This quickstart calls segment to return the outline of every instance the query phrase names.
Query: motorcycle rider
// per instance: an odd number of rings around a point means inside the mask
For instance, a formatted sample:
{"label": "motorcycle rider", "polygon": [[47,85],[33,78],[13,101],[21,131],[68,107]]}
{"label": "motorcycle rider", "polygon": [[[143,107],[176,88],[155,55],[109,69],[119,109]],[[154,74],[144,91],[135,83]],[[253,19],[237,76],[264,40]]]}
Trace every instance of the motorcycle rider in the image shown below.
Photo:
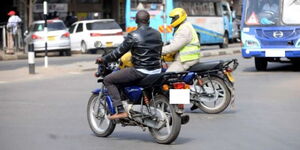
{"label": "motorcycle rider", "polygon": [[170,12],[169,17],[172,18],[171,25],[174,29],[174,37],[170,42],[170,44],[164,46],[162,50],[162,54],[165,55],[175,55],[175,59],[169,66],[167,70],[167,72],[181,72],[186,70],[190,67],[198,62],[200,57],[200,45],[199,40],[197,34],[195,30],[190,22],[186,21],[187,15],[186,11],[182,8],[175,8]]}
{"label": "motorcycle rider", "polygon": [[150,16],[148,12],[144,10],[141,10],[137,12],[135,21],[138,26],[137,30],[130,32],[124,40],[122,44],[110,53],[103,57],[99,57],[96,61],[99,63],[108,62],[114,61],[118,59],[124,54],[130,50],[132,54],[132,62],[134,66],[117,71],[110,74],[104,77],[104,84],[107,88],[109,94],[112,98],[113,104],[117,109],[117,113],[108,118],[112,120],[114,119],[125,118],[129,116],[122,106],[120,94],[118,90],[118,85],[127,86],[125,85],[130,85],[134,82],[141,80],[149,74],[161,73],[161,52],[163,44],[160,33],[156,30],[148,26],[150,22],[149,23]]}
{"label": "motorcycle rider", "polygon": [[[170,12],[169,17],[172,18],[171,25],[174,29],[174,37],[170,42],[170,44],[164,46],[162,50],[162,54],[165,55],[174,55],[172,56],[173,58],[175,54],[175,60],[171,63],[166,71],[167,72],[180,72],[185,71],[193,65],[199,62],[200,54],[200,42],[197,34],[195,30],[190,22],[186,21],[187,15],[186,11],[182,8],[175,8]],[[198,108],[195,104],[191,107],[191,111]]]}

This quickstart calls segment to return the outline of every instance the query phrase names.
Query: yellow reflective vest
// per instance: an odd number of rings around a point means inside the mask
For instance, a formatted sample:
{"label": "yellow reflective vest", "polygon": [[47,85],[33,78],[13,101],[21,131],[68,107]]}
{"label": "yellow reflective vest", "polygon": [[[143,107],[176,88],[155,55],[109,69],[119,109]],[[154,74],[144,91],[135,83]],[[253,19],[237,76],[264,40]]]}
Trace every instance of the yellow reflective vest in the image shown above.
{"label": "yellow reflective vest", "polygon": [[177,32],[183,28],[189,28],[192,32],[192,39],[189,44],[188,44],[179,50],[180,57],[180,61],[183,62],[188,61],[195,60],[200,58],[200,43],[196,32],[191,23],[187,22],[186,22],[181,25],[180,26],[176,32]]}

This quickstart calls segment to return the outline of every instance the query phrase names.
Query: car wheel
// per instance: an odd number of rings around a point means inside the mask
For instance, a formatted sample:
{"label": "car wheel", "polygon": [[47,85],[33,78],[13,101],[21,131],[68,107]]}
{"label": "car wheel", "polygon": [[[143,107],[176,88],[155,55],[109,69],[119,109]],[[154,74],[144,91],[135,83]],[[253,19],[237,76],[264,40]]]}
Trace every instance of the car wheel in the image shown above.
{"label": "car wheel", "polygon": [[71,56],[72,55],[71,50],[72,49],[69,49],[65,50],[66,57],[67,56]]}
{"label": "car wheel", "polygon": [[82,53],[86,53],[87,51],[87,46],[85,42],[83,40],[81,43],[81,51]]}

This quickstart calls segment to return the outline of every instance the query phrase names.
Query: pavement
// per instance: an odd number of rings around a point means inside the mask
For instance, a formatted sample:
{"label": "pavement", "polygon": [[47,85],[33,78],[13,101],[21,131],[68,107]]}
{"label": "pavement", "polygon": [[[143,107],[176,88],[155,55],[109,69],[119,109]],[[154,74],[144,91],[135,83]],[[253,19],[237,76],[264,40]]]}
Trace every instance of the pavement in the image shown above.
{"label": "pavement", "polygon": [[[8,70],[0,71],[0,85],[6,83],[17,82],[21,81],[34,80],[40,80],[68,75],[73,75],[80,74],[86,72],[90,72],[92,77],[92,75],[91,71],[96,71],[96,67],[93,60],[90,61],[86,61],[63,65],[50,65],[46,68],[43,66],[36,66],[35,69],[35,74],[29,74],[29,67],[25,67],[13,70]],[[202,53],[202,57],[208,57],[224,55],[230,55],[238,53],[240,53],[240,47],[238,46],[236,47],[230,47],[226,49],[210,49],[204,50],[200,53]],[[4,54],[2,50],[0,50],[0,61],[13,60],[23,59],[27,59],[27,54],[21,52],[13,54]],[[83,54],[78,54],[81,55],[85,55]]]}

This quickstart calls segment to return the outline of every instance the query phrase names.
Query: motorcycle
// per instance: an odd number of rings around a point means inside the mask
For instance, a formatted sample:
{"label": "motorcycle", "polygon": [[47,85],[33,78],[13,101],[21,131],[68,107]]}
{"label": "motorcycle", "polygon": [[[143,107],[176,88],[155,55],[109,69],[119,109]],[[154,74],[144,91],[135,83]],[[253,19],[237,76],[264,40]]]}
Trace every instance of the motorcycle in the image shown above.
{"label": "motorcycle", "polygon": [[232,72],[237,68],[238,64],[238,59],[233,59],[231,60],[227,60],[225,61],[221,60],[205,62],[200,62],[190,67],[186,72],[182,72],[182,80],[187,84],[191,85],[191,103],[194,103],[190,110],[194,110],[198,108],[204,112],[211,114],[216,114],[224,111],[229,105],[234,103],[235,99],[234,81],[234,77],[232,76]]}
{"label": "motorcycle", "polygon": [[180,132],[182,124],[186,124],[189,120],[189,116],[183,114],[184,104],[170,104],[169,99],[169,89],[183,89],[188,88],[184,82],[174,73],[165,73],[149,75],[134,85],[126,87],[119,87],[120,93],[123,100],[122,103],[125,110],[129,115],[129,117],[115,120],[109,120],[107,116],[117,113],[112,103],[112,100],[103,82],[103,77],[118,69],[119,64],[115,62],[113,63],[103,64],[99,64],[97,73],[95,75],[98,79],[98,83],[100,83],[100,88],[93,90],[87,106],[87,115],[89,126],[95,135],[101,137],[106,137],[112,134],[115,128],[116,124],[121,124],[123,127],[128,126],[140,126],[144,131],[148,128],[155,141],[161,144],[168,144],[173,142],[178,136]]}

